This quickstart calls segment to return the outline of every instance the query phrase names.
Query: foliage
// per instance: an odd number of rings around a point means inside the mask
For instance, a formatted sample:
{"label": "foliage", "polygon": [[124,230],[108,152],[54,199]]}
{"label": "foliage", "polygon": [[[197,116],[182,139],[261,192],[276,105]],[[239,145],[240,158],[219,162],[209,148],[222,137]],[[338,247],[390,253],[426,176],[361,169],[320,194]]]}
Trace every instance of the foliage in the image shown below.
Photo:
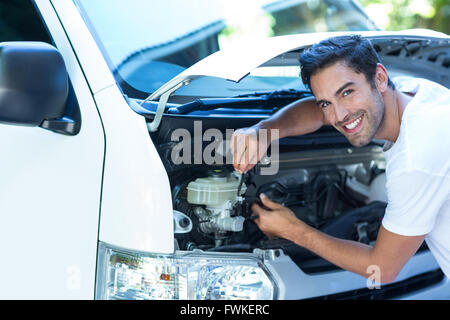
{"label": "foliage", "polygon": [[359,0],[370,17],[382,28],[388,30],[399,30],[413,28],[426,28],[450,34],[450,0],[393,0],[389,1],[383,0]]}

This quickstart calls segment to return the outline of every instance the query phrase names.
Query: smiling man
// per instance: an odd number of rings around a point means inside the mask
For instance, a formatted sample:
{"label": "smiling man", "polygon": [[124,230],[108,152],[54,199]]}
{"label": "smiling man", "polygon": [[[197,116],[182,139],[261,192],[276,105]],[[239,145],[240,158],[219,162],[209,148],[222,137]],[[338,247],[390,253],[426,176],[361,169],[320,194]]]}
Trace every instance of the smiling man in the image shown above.
{"label": "smiling man", "polygon": [[[282,237],[308,249],[338,266],[369,278],[374,265],[379,268],[382,283],[393,282],[404,265],[417,250],[425,239],[445,274],[450,277],[450,91],[443,86],[424,79],[405,78],[392,82],[372,45],[367,39],[355,35],[327,39],[304,51],[301,56],[302,80],[313,92],[314,98],[304,99],[284,108],[270,118],[250,128],[241,129],[235,132],[232,141],[235,169],[244,172],[251,168],[265,151],[272,140],[269,135],[266,144],[258,142],[254,132],[263,129],[279,129],[279,137],[307,134],[325,125],[332,125],[347,138],[352,145],[359,147],[367,145],[373,138],[386,140],[385,149],[388,205],[374,246],[332,237],[309,226],[298,219],[290,209],[272,201],[262,194],[261,199],[266,209],[254,203],[252,210],[257,217],[254,221],[265,234],[272,237]],[[258,143],[260,147],[259,154],[248,154],[252,151]]]}

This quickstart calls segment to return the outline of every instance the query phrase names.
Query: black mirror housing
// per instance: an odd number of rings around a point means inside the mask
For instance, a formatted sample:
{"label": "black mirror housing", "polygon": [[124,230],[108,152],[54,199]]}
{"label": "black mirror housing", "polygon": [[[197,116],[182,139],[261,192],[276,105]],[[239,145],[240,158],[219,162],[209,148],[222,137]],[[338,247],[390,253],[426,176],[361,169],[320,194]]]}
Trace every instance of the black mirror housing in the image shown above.
{"label": "black mirror housing", "polygon": [[64,117],[69,89],[69,83],[68,76],[62,56],[56,48],[44,42],[1,42],[0,47],[0,122],[9,124],[38,126],[45,122]]}

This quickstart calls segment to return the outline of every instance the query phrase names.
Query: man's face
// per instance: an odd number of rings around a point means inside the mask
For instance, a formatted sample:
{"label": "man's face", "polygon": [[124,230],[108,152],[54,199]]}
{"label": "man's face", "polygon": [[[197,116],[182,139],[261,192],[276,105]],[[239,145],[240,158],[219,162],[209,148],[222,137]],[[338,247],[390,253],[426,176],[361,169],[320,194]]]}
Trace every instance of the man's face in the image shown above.
{"label": "man's face", "polygon": [[322,109],[327,120],[332,125],[339,131],[344,134],[351,144],[358,147],[366,145],[372,140],[382,123],[385,107],[383,99],[377,88],[373,88],[363,73],[357,73],[343,62],[338,62],[319,71],[311,77],[310,84],[318,105]]}

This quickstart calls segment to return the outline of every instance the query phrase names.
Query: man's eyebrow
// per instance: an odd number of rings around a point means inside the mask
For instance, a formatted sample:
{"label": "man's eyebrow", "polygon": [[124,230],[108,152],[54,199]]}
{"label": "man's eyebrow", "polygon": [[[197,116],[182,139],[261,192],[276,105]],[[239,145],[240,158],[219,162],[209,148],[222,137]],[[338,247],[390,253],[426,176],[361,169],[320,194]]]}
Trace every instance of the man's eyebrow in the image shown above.
{"label": "man's eyebrow", "polygon": [[[337,96],[346,88],[352,85],[354,85],[354,82],[350,81],[346,83],[342,86],[336,91],[335,96]],[[316,102],[319,107],[322,103],[327,102],[329,103],[329,101],[322,99]]]}
{"label": "man's eyebrow", "polygon": [[329,101],[323,99],[318,101],[315,103],[319,106],[321,106],[321,104],[327,102],[325,103],[329,103]]}
{"label": "man's eyebrow", "polygon": [[336,91],[335,96],[338,96],[343,90],[349,86],[354,85],[354,82],[350,81],[346,83],[342,86]]}

